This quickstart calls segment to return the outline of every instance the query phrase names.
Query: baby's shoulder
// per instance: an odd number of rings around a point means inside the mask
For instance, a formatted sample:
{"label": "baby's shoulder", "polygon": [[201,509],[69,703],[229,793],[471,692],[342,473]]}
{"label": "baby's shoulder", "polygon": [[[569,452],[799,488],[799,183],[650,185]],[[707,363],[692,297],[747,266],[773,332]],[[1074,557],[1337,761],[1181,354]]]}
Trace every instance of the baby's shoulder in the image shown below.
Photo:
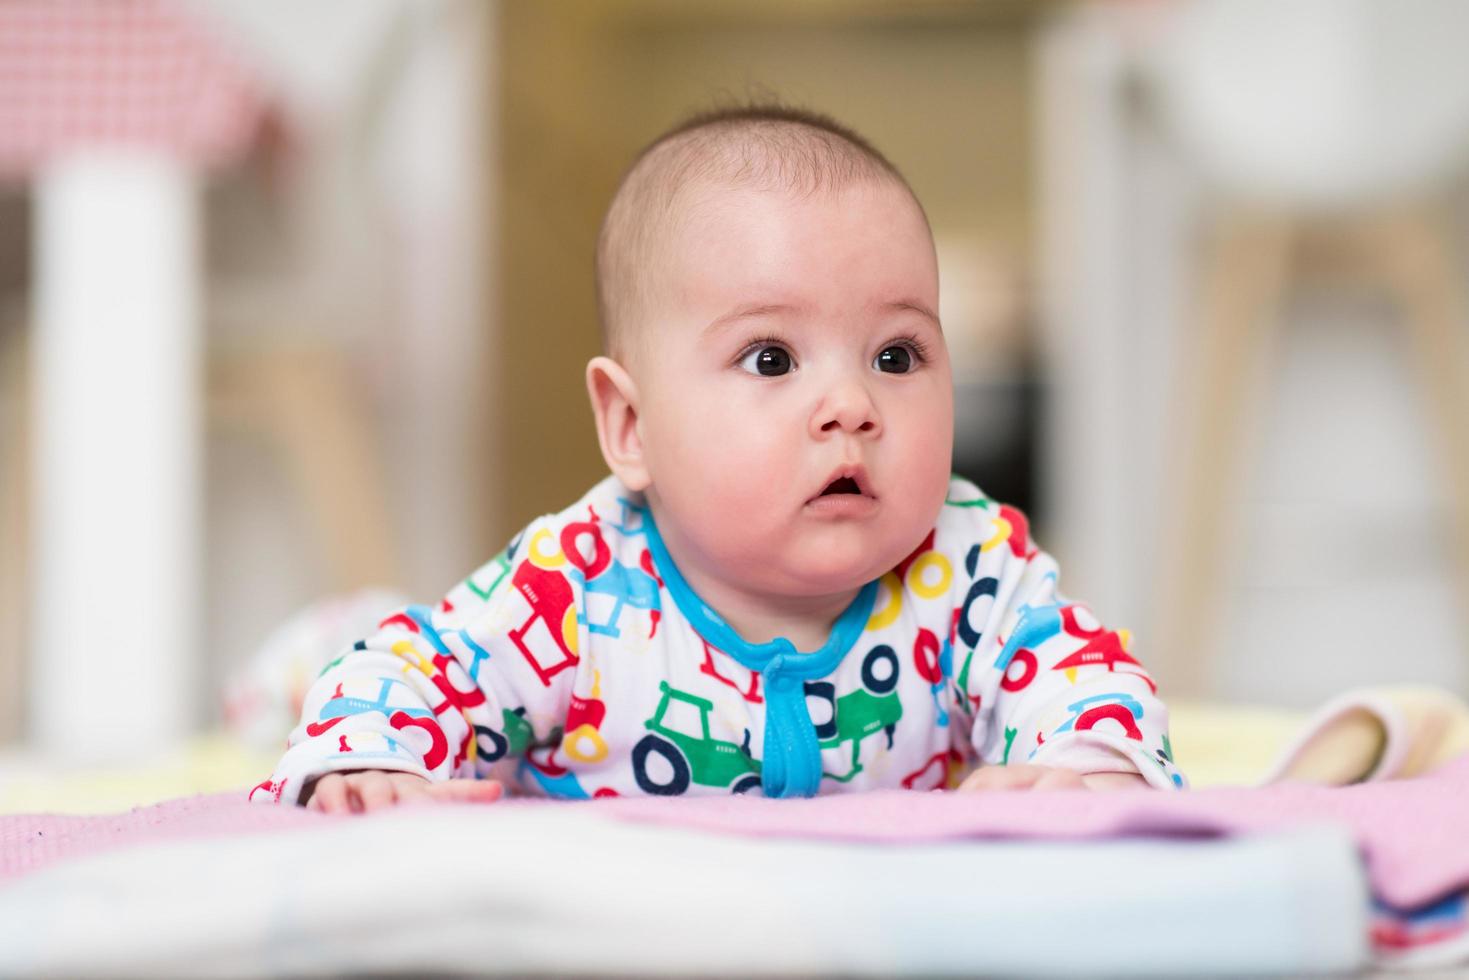
{"label": "baby's shoulder", "polygon": [[646,548],[645,502],[641,494],[631,491],[614,476],[605,477],[569,507],[537,517],[513,536],[503,550],[469,574],[454,590],[485,604],[515,583],[516,578],[562,579],[571,590],[615,564],[636,567],[644,563],[643,552]]}
{"label": "baby's shoulder", "polygon": [[984,512],[996,506],[995,501],[970,480],[957,474],[951,474],[944,506],[946,511],[953,509]]}
{"label": "baby's shoulder", "polygon": [[642,494],[629,489],[615,476],[609,475],[596,484],[574,504],[555,514],[547,515],[531,526],[537,533],[553,536],[558,550],[571,564],[589,577],[596,577],[595,566],[604,566],[609,560],[638,564],[648,545],[647,504]]}
{"label": "baby's shoulder", "polygon": [[967,545],[971,539],[984,539],[993,528],[1001,505],[970,480],[956,474],[951,475],[946,496],[935,524],[936,544]]}
{"label": "baby's shoulder", "polygon": [[970,573],[981,555],[1003,548],[1006,553],[1017,558],[1031,557],[1037,549],[1032,539],[1029,520],[1020,509],[993,499],[973,482],[959,475],[952,475],[945,500],[935,524],[933,547],[947,553],[967,566]]}

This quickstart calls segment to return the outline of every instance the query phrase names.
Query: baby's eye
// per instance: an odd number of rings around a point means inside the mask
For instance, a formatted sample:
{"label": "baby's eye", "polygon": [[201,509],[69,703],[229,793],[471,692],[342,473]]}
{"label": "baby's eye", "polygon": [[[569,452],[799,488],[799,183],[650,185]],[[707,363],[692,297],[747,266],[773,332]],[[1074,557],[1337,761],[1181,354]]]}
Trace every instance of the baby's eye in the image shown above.
{"label": "baby's eye", "polygon": [[792,367],[791,358],[787,351],[777,346],[765,346],[754,349],[740,361],[741,368],[750,373],[765,376],[777,376],[789,373]]}
{"label": "baby's eye", "polygon": [[894,345],[883,349],[874,360],[874,366],[880,371],[886,373],[907,373],[912,370],[913,358],[912,352],[907,347]]}

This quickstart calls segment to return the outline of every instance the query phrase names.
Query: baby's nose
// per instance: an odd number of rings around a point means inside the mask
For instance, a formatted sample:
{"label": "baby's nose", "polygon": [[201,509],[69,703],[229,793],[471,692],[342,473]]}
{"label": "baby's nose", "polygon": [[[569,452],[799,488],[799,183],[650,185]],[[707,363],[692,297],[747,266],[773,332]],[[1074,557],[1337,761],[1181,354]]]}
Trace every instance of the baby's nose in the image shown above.
{"label": "baby's nose", "polygon": [[824,400],[813,419],[815,434],[831,434],[837,432],[874,435],[880,433],[880,421],[874,402],[862,385],[847,383],[835,387]]}

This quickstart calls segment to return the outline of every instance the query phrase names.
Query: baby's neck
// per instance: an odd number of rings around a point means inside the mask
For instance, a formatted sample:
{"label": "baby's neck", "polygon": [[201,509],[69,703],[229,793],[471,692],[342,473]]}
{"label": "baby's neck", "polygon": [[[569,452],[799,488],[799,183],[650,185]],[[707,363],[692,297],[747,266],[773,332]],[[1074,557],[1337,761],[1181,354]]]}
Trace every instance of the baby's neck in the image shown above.
{"label": "baby's neck", "polygon": [[724,577],[706,568],[673,528],[660,525],[663,543],[684,581],[705,604],[717,612],[747,644],[758,645],[782,636],[803,653],[818,650],[826,644],[836,621],[861,592],[861,583],[841,592],[812,596],[750,591],[732,584]]}
{"label": "baby's neck", "polygon": [[818,650],[826,644],[836,621],[861,591],[859,586],[846,593],[820,597],[752,596],[722,587],[716,582],[700,583],[686,574],[685,578],[698,595],[720,614],[739,635],[749,643],[758,645],[783,636],[802,653]]}

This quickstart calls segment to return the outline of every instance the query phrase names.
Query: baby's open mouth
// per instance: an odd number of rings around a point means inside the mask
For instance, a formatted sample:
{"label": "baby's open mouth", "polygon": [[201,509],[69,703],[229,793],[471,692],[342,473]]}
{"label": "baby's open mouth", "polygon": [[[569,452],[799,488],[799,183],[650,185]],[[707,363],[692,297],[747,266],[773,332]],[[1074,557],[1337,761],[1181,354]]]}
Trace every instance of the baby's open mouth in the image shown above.
{"label": "baby's open mouth", "polygon": [[855,480],[850,477],[842,477],[832,482],[822,491],[821,496],[836,494],[848,494],[861,495],[861,489]]}
{"label": "baby's open mouth", "polygon": [[805,503],[812,516],[824,520],[866,519],[872,516],[879,506],[870,486],[868,474],[860,464],[843,465],[828,474],[828,482],[820,492]]}

